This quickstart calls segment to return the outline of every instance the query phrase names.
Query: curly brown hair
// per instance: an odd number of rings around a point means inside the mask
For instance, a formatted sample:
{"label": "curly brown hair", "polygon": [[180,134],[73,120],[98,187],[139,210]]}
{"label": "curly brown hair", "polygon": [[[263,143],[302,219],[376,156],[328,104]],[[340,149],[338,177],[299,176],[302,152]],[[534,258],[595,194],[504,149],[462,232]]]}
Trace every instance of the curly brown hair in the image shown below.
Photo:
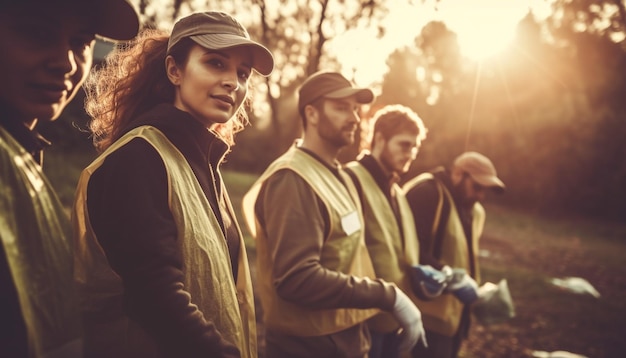
{"label": "curly brown hair", "polygon": [[362,138],[368,138],[362,141],[361,145],[362,149],[372,149],[373,137],[375,133],[381,133],[387,141],[394,136],[405,131],[415,135],[420,141],[426,139],[428,131],[423,121],[418,114],[408,107],[398,104],[391,104],[379,109],[367,123],[367,125],[362,127]]}
{"label": "curly brown hair", "polygon": [[[161,103],[174,103],[175,88],[167,77],[165,63],[169,34],[161,30],[145,29],[134,40],[115,49],[107,56],[103,66],[92,71],[84,85],[86,93],[85,110],[92,119],[89,126],[94,145],[98,151],[102,152],[123,135],[126,128],[141,114]],[[234,144],[234,134],[242,130],[248,122],[248,117],[244,107],[250,102],[248,97],[233,118],[224,124],[219,124],[211,128],[229,144]],[[186,64],[193,42],[187,38],[175,45],[169,53],[177,64],[182,67]]]}

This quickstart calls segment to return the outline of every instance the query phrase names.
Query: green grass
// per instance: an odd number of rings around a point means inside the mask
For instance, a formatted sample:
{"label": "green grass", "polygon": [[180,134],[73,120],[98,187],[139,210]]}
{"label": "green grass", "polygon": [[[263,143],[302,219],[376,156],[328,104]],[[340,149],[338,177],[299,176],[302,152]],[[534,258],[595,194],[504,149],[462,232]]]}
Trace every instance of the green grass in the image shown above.
{"label": "green grass", "polygon": [[236,213],[237,219],[240,225],[242,233],[247,246],[250,251],[255,251],[255,247],[254,240],[251,236],[246,224],[245,224],[241,210],[242,206],[242,198],[259,176],[258,175],[224,170],[222,173],[224,181],[230,195],[231,200]]}
{"label": "green grass", "polygon": [[76,187],[81,172],[95,157],[95,151],[89,148],[74,148],[68,149],[58,146],[53,146],[46,150],[44,156],[44,161],[43,170],[55,189],[61,201],[67,208],[71,208]]}

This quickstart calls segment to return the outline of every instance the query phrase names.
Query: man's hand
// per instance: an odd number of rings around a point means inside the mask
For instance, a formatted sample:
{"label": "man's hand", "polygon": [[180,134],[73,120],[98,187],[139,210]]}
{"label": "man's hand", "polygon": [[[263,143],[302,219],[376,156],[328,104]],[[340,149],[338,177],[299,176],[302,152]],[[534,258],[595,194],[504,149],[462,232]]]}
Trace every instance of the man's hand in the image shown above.
{"label": "man's hand", "polygon": [[447,285],[447,280],[451,273],[451,269],[447,266],[446,266],[450,271],[450,273],[438,270],[429,265],[416,265],[410,267],[410,275],[413,292],[417,297],[423,300],[431,300],[439,296],[443,292]]}
{"label": "man's hand", "polygon": [[409,352],[418,341],[422,340],[425,348],[427,344],[420,311],[411,300],[403,291],[396,287],[396,297],[392,313],[401,326],[399,347],[398,348],[400,352]]}
{"label": "man's hand", "polygon": [[446,289],[447,292],[450,292],[458,298],[462,303],[466,304],[470,304],[474,302],[478,299],[478,285],[474,279],[470,276],[467,273],[464,269],[456,268],[452,270],[454,272],[449,277],[448,281],[448,285]]}

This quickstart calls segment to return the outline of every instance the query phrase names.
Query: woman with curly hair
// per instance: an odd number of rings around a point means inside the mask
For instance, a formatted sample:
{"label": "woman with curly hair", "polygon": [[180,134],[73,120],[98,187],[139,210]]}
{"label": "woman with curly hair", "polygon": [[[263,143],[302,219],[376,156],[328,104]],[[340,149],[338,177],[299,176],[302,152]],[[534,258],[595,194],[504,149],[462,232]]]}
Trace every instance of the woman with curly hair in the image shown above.
{"label": "woman with curly hair", "polygon": [[247,119],[242,104],[247,100],[249,80],[253,70],[265,76],[270,74],[274,65],[272,55],[265,47],[251,40],[245,28],[233,17],[221,12],[192,13],[176,23],[170,36],[157,30],[144,30],[131,45],[111,52],[105,64],[86,83],[86,108],[92,119],[91,128],[96,147],[101,153],[83,172],[79,181],[73,214],[75,245],[75,280],[81,294],[81,307],[85,329],[85,355],[92,357],[257,357],[254,301],[244,241],[218,168],[233,141],[233,134],[242,129]]}

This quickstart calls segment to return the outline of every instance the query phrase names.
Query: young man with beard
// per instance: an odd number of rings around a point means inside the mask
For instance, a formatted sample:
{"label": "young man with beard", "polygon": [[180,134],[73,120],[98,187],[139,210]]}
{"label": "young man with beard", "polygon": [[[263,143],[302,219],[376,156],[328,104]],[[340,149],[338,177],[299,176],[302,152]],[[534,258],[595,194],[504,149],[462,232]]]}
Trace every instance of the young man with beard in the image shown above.
{"label": "young man with beard", "polygon": [[370,89],[356,88],[340,74],[335,72],[319,72],[312,75],[304,82],[299,91],[298,110],[303,121],[304,133],[302,139],[271,164],[243,199],[244,211],[249,228],[256,237],[259,290],[266,329],[266,356],[275,358],[286,357],[366,357],[370,347],[370,336],[366,321],[381,310],[391,312],[403,329],[400,346],[408,351],[422,336],[421,314],[411,300],[394,284],[376,278],[364,240],[364,225],[359,198],[350,178],[336,159],[340,149],[353,143],[360,120],[358,113],[360,105],[372,102],[374,96]]}
{"label": "young man with beard", "polygon": [[457,357],[462,341],[467,337],[470,325],[470,304],[476,297],[477,281],[480,282],[480,271],[478,265],[478,241],[482,233],[485,219],[485,210],[481,204],[488,191],[503,192],[505,184],[498,178],[495,167],[487,157],[477,152],[465,152],[455,159],[451,168],[439,167],[432,171],[420,175],[406,183],[404,189],[412,211],[420,244],[420,263],[430,265],[438,269],[449,267],[465,276],[460,278],[456,274],[457,287],[462,291],[475,293],[463,296],[471,299],[467,300],[457,294],[444,294],[428,302],[420,302],[419,306],[424,314],[424,324],[429,345],[427,349],[416,345],[413,357],[436,358],[452,358]]}
{"label": "young man with beard", "polygon": [[[397,284],[414,302],[418,301],[411,287],[410,270],[419,263],[419,246],[410,207],[398,183],[401,175],[406,173],[417,154],[422,141],[426,138],[427,131],[421,118],[409,108],[399,105],[388,105],[376,112],[370,125],[372,129],[369,144],[371,150],[362,152],[357,161],[348,164],[347,169],[353,180],[361,198],[365,223],[365,239],[377,276]],[[382,357],[389,358],[398,357],[399,353],[396,335],[399,328],[398,322],[388,313],[380,313],[368,321],[372,337],[372,347],[369,358]]]}

